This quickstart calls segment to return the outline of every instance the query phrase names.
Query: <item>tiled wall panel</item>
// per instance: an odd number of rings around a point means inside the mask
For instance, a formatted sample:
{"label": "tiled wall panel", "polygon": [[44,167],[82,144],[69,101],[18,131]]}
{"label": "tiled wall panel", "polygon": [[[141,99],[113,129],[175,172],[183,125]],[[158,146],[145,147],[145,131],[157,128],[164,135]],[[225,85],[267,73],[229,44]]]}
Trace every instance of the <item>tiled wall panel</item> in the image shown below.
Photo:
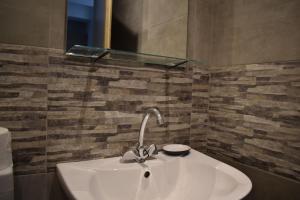
{"label": "tiled wall panel", "polygon": [[9,128],[13,136],[13,151],[15,174],[41,173],[54,171],[56,163],[61,162],[115,156],[121,155],[128,147],[134,146],[137,142],[140,126],[145,110],[150,107],[159,107],[165,119],[165,125],[161,127],[157,126],[155,118],[150,118],[146,135],[146,144],[154,143],[160,146],[167,143],[190,143],[190,126],[192,106],[192,68],[180,69],[168,69],[158,66],[145,66],[137,64],[102,62],[94,63],[81,59],[70,59],[63,56],[63,52],[59,50],[46,49],[2,44],[0,50],[0,89],[0,126]]}
{"label": "tiled wall panel", "polygon": [[208,116],[209,94],[209,73],[207,68],[202,66],[193,66],[193,70],[192,101],[192,107],[191,120],[190,139],[190,143],[191,147],[197,150],[204,152],[206,151],[207,132],[208,124]]}
{"label": "tiled wall panel", "polygon": [[12,133],[12,140],[13,158],[15,170],[15,174],[24,174],[46,172],[46,141],[47,91],[47,74],[48,58],[46,49],[36,48],[32,48],[21,46],[15,46],[0,44],[0,125],[9,129]]}
{"label": "tiled wall panel", "polygon": [[63,52],[48,49],[0,44],[0,125],[10,129],[13,137],[13,148],[14,170],[17,175],[23,174],[42,173],[53,171],[57,162],[115,156],[119,155],[129,147],[136,144],[141,121],[145,110],[150,107],[159,107],[166,121],[165,127],[158,127],[154,118],[150,120],[146,136],[147,143],[154,143],[160,145],[168,143],[185,143],[200,151],[206,151],[210,154],[225,156],[246,164],[299,181],[300,161],[299,154],[300,130],[299,123],[300,93],[299,89],[300,77],[300,62],[258,64],[231,66],[207,69],[198,65],[190,65],[185,70],[179,69],[168,70],[158,66],[147,66],[106,62],[91,63],[87,60],[71,60],[63,56]]}
{"label": "tiled wall panel", "polygon": [[208,140],[207,148],[209,153],[223,155],[230,157],[240,162],[266,170],[271,172],[298,180],[300,180],[300,76],[300,62],[296,62],[256,64],[223,67],[212,69],[211,74],[210,86],[209,123],[210,128],[207,136]]}
{"label": "tiled wall panel", "polygon": [[145,135],[148,144],[153,143],[158,145],[173,142],[189,143],[192,80],[188,71],[176,70],[167,70],[161,67],[152,68],[140,66],[130,67],[100,63],[88,64],[84,62],[72,61],[61,56],[50,56],[49,72],[48,117],[47,157],[49,170],[54,169],[57,162],[73,160],[78,160],[102,157],[120,156],[125,150],[137,143],[140,126],[144,111],[150,107],[159,107],[167,123],[162,127],[157,126],[155,118],[151,119],[148,125],[148,129]]}

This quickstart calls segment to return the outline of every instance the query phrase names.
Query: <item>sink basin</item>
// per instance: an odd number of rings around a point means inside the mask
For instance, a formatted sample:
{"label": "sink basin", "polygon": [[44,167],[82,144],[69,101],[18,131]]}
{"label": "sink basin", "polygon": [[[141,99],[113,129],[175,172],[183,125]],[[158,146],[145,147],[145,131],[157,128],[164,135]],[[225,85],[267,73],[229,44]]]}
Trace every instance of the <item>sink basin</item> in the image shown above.
{"label": "sink basin", "polygon": [[58,174],[60,180],[66,192],[71,199],[86,200],[234,200],[241,199],[248,194],[252,186],[251,182],[248,177],[241,172],[234,168],[197,151],[191,150],[190,154],[184,157],[178,157],[170,156],[160,153],[152,160],[148,160],[144,163],[120,163],[120,157],[102,159],[86,161],[57,164]]}

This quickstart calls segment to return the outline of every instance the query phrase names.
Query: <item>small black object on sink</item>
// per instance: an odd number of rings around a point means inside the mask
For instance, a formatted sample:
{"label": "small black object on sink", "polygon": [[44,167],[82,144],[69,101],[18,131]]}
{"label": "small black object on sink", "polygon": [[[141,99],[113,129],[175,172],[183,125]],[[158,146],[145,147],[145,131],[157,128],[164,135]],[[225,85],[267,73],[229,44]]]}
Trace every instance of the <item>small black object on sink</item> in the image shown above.
{"label": "small black object on sink", "polygon": [[147,178],[150,176],[150,172],[148,171],[147,170],[144,174],[144,177]]}

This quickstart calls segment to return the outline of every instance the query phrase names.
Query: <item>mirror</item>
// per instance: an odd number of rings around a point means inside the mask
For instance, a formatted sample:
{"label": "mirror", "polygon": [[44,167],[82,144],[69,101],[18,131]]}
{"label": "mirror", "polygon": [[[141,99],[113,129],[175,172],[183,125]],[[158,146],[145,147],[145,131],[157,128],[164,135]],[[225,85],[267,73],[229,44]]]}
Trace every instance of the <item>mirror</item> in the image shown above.
{"label": "mirror", "polygon": [[68,0],[67,13],[67,50],[74,45],[80,45],[109,48],[126,51],[136,52],[182,58],[186,58],[188,9],[188,0],[98,0]]}

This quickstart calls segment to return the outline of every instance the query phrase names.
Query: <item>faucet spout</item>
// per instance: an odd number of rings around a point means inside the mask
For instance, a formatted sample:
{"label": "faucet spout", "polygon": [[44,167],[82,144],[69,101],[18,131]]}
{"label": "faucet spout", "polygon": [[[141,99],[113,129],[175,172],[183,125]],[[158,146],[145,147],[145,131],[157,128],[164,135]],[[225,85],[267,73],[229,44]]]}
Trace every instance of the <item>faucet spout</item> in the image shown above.
{"label": "faucet spout", "polygon": [[160,112],[157,108],[151,108],[147,110],[142,122],[139,134],[139,141],[138,148],[141,149],[139,148],[143,147],[144,137],[145,129],[149,118],[151,114],[151,113],[155,114],[156,118],[157,116],[157,121],[159,125],[163,125],[164,123],[163,119]]}

